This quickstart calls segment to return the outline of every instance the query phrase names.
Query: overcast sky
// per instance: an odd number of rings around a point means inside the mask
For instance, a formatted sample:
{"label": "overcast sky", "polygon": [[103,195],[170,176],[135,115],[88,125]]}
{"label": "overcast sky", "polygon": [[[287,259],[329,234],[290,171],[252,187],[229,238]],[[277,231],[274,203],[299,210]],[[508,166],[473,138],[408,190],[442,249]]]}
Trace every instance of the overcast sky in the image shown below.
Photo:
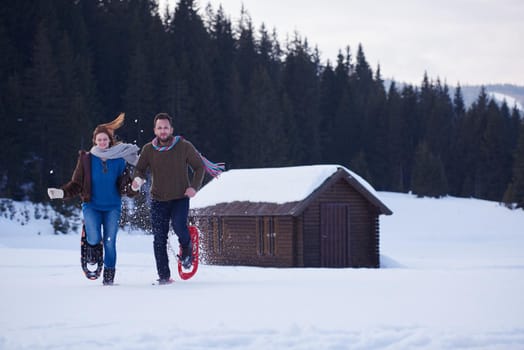
{"label": "overcast sky", "polygon": [[[338,51],[349,45],[353,56],[359,43],[363,45],[365,55],[374,71],[379,63],[383,78],[393,78],[399,81],[419,84],[425,71],[434,79],[438,77],[452,86],[473,84],[506,83],[524,85],[524,0],[518,0],[305,0],[197,0],[202,14],[206,4],[211,3],[215,11],[221,3],[234,24],[238,22],[242,2],[250,15],[256,28],[263,22],[271,30],[276,27],[280,43],[284,43],[287,36],[292,37],[295,31],[307,39],[311,46],[318,46],[323,61],[335,61]],[[167,1],[173,6],[176,0],[161,0],[161,7]]]}

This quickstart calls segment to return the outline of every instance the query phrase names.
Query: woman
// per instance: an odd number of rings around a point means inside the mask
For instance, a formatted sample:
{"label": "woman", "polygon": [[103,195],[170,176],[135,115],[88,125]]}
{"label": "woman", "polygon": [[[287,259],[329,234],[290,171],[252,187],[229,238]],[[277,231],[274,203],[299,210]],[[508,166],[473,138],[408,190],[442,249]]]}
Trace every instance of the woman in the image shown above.
{"label": "woman", "polygon": [[103,238],[104,257],[103,285],[112,285],[114,280],[116,261],[116,239],[121,211],[121,194],[131,194],[130,184],[125,182],[124,178],[131,179],[126,175],[126,162],[136,166],[138,158],[137,153],[139,149],[136,145],[115,142],[114,131],[123,125],[125,113],[121,113],[114,121],[97,126],[93,133],[93,146],[89,152],[80,151],[78,161],[71,180],[60,188],[48,188],[48,194],[51,199],[60,198],[68,199],[80,195],[82,202],[82,208],[88,248],[94,249]]}

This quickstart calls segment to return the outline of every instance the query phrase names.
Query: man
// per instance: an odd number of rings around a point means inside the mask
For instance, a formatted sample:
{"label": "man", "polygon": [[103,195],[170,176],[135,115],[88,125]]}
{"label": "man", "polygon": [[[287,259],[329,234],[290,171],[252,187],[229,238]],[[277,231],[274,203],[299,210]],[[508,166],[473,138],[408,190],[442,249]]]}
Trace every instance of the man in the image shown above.
{"label": "man", "polygon": [[[152,229],[154,236],[154,252],[159,280],[159,284],[167,284],[171,283],[167,246],[169,226],[170,220],[182,248],[182,253],[180,257],[183,267],[187,269],[192,266],[192,247],[187,222],[189,207],[189,199],[193,197],[202,185],[205,170],[205,164],[203,158],[190,142],[179,136],[173,136],[173,125],[172,118],[166,113],[158,113],[154,119],[154,128],[155,140],[143,146],[135,171],[132,187],[136,192],[145,181],[147,169],[151,171],[151,195],[152,199],[151,210]],[[190,181],[188,167],[192,167],[193,175]]]}

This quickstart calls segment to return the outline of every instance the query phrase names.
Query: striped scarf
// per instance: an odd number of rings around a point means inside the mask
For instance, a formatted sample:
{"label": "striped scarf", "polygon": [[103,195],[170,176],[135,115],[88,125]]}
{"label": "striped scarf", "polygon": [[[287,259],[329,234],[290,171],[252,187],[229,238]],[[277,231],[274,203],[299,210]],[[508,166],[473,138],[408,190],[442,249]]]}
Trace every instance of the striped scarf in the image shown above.
{"label": "striped scarf", "polygon": [[[202,159],[205,171],[213,177],[218,177],[225,169],[225,163],[215,163],[210,161],[206,158],[199,152],[197,151],[201,158]],[[155,150],[162,152],[171,150],[178,142],[178,141],[183,140],[183,136],[177,135],[173,137],[171,144],[164,146],[159,145],[158,137],[153,138],[152,145]]]}

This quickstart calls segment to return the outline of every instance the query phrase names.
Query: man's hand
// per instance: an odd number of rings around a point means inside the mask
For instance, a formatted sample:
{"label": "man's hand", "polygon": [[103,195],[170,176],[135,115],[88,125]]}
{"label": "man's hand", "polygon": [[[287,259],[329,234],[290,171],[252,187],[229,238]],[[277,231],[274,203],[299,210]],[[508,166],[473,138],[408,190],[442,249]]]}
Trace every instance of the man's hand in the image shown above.
{"label": "man's hand", "polygon": [[193,198],[196,194],[196,190],[194,188],[190,187],[188,187],[185,192],[185,196],[189,198]]}
{"label": "man's hand", "polygon": [[140,187],[145,183],[145,180],[139,177],[135,177],[131,185],[131,189],[136,192],[139,191]]}

